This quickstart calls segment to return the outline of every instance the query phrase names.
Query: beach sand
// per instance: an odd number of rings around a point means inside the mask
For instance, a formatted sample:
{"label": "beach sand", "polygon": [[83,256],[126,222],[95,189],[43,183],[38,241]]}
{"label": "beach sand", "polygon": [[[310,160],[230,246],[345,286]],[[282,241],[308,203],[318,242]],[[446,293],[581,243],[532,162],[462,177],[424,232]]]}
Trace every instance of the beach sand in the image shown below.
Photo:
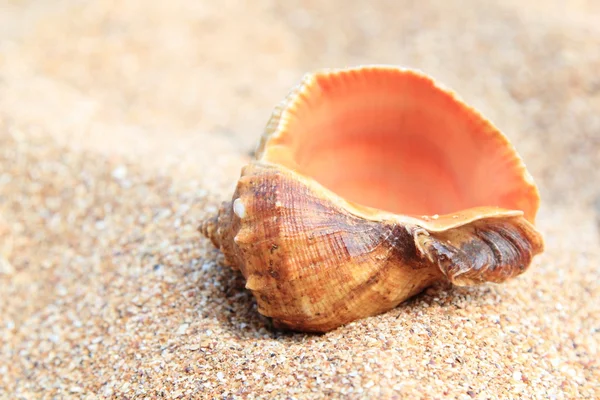
{"label": "beach sand", "polygon": [[[395,398],[458,399],[518,398],[561,399],[600,398],[600,24],[600,3],[594,0],[564,1],[373,1],[368,4],[338,0],[245,1],[137,0],[50,1],[12,0],[0,4],[0,398]],[[354,322],[322,336],[274,331],[259,313],[241,275],[222,264],[222,256],[196,230],[201,220],[231,195],[241,167],[248,161],[272,109],[308,70],[375,63],[415,67],[438,79],[492,120],[514,143],[540,187],[543,202],[537,221],[547,246],[525,274],[508,283],[470,288],[433,287],[388,313]]]}

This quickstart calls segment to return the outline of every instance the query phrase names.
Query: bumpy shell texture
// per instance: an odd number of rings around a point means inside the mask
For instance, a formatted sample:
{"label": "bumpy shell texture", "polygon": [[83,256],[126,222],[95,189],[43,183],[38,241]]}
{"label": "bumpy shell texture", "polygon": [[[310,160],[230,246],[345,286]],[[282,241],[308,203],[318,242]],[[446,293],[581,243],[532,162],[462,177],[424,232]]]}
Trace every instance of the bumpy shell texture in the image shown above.
{"label": "bumpy shell texture", "polygon": [[487,282],[501,283],[526,271],[535,255],[543,251],[543,239],[533,225],[539,204],[539,193],[521,158],[505,136],[484,117],[420,72],[390,67],[361,67],[312,73],[275,110],[258,147],[256,159],[244,168],[231,201],[223,203],[218,215],[206,220],[199,228],[223,253],[228,263],[241,270],[262,314],[272,318],[276,326],[299,331],[327,332],[351,321],[385,312],[439,280],[468,286]]}

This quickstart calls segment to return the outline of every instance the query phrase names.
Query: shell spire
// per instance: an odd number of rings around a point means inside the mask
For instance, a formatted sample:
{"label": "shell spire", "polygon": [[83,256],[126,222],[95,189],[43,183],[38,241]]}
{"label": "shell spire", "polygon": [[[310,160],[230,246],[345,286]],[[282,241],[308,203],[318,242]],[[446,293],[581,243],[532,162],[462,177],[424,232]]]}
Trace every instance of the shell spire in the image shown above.
{"label": "shell spire", "polygon": [[349,69],[325,71],[310,75],[276,108],[260,141],[255,160],[244,168],[231,201],[222,204],[217,216],[207,219],[199,228],[225,256],[228,263],[240,269],[257,300],[259,312],[272,318],[277,326],[295,330],[325,332],[352,321],[387,311],[437,281],[447,281],[459,286],[490,282],[501,283],[526,271],[535,255],[543,251],[543,239],[533,225],[539,204],[539,193],[521,158],[505,136],[484,117],[420,72],[390,67],[361,67]]}

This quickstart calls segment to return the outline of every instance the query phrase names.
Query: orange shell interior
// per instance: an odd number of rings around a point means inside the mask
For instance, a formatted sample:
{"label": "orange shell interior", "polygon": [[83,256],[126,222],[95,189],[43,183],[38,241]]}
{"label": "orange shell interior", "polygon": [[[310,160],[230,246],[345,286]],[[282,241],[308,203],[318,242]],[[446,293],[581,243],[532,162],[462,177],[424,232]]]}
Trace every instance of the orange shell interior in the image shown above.
{"label": "orange shell interior", "polygon": [[440,88],[432,79],[418,72],[388,67],[365,67],[309,75],[274,114],[267,128],[259,159],[285,166],[313,179],[348,201],[394,213],[414,216],[450,214],[473,207],[490,206],[523,211],[526,219],[533,223],[539,204],[538,191],[521,158],[505,136],[487,120],[448,90]]}

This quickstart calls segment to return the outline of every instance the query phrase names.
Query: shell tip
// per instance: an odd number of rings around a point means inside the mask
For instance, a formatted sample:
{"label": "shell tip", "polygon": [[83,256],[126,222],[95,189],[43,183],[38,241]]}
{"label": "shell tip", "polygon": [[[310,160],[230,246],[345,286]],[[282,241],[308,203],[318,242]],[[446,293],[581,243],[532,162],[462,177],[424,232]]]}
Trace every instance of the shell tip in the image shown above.
{"label": "shell tip", "polygon": [[218,226],[219,214],[215,214],[217,215],[212,216],[201,222],[198,228],[198,230],[202,235],[211,240],[215,247],[220,248],[221,243],[220,236],[218,230]]}

